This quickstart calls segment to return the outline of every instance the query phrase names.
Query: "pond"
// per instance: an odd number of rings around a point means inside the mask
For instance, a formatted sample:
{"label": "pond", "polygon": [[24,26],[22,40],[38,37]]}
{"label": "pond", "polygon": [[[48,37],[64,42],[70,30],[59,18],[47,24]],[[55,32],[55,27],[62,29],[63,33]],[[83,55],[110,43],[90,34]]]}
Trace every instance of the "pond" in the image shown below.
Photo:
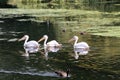
{"label": "pond", "polygon": [[[84,13],[85,14],[80,13],[81,14],[77,16],[76,17],[77,13],[71,14],[71,11],[61,10],[55,11],[57,10],[40,10],[26,9],[26,11],[21,9],[16,9],[7,11],[5,8],[5,10],[1,10],[0,19],[0,73],[0,79],[3,80],[36,80],[58,80],[62,79],[65,80],[66,78],[62,78],[58,76],[54,73],[54,70],[60,70],[65,71],[70,68],[70,76],[66,79],[70,80],[119,80],[120,78],[120,49],[120,40],[120,36],[117,31],[119,31],[119,19],[114,17],[113,16],[111,20],[109,20],[108,16],[103,19],[108,21],[104,22],[103,20],[101,13],[95,11],[96,13],[84,12]],[[23,45],[24,42],[18,42],[17,40],[26,34],[30,36],[30,40],[35,40],[37,41],[45,34],[49,36],[48,42],[49,41],[54,39],[61,43],[63,47],[59,50],[54,52],[48,52],[48,53],[47,57],[43,49],[43,42],[40,42],[41,46],[40,50],[37,52],[29,55],[28,57],[22,56],[25,52]],[[90,47],[90,50],[89,50],[87,55],[77,55],[77,57],[72,45],[74,45],[72,43],[68,43],[68,40],[74,36],[75,35],[79,36],[79,41],[84,41],[88,43]],[[107,15],[106,14],[114,16],[113,12],[109,14],[107,13],[106,12],[103,16]],[[88,13],[92,15],[83,15]],[[112,23],[112,25],[107,25],[107,22],[108,24]],[[116,31],[116,33],[112,34],[111,33],[113,32]],[[97,18],[93,19],[94,15],[95,17]],[[103,27],[98,27],[97,25],[101,26]],[[117,26],[114,29],[113,26]],[[98,15],[95,15],[97,13]],[[107,28],[103,28],[106,27],[107,26]]]}

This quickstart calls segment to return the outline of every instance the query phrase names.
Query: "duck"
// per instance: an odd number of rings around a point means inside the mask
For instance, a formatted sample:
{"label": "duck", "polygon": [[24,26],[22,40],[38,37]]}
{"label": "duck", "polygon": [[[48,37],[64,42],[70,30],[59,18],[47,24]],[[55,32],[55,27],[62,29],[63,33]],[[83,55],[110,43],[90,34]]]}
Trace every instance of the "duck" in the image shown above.
{"label": "duck", "polygon": [[74,41],[74,43],[73,47],[75,48],[79,48],[87,50],[89,49],[89,45],[85,42],[78,42],[78,38],[79,40],[78,36],[74,36],[67,42],[70,42]]}
{"label": "duck", "polygon": [[26,48],[31,48],[35,49],[40,47],[39,43],[38,42],[34,40],[28,41],[29,40],[29,36],[28,35],[24,35],[22,38],[18,39],[18,41],[22,41],[25,40],[23,45],[25,49]]}
{"label": "duck", "polygon": [[56,40],[54,40],[47,42],[48,38],[48,36],[47,35],[43,35],[43,37],[38,40],[38,43],[44,40],[44,47],[61,47],[62,45],[63,44],[59,44]]}
{"label": "duck", "polygon": [[69,69],[65,72],[66,71],[62,71],[60,70],[54,72],[60,77],[64,77],[63,78],[69,77],[69,73],[70,71]]}

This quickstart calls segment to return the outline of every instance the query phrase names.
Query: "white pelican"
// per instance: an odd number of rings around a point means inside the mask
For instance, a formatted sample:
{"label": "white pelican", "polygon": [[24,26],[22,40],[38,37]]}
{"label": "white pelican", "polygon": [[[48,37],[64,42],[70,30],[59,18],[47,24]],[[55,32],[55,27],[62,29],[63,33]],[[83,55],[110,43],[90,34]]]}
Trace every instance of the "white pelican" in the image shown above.
{"label": "white pelican", "polygon": [[33,48],[34,49],[39,48],[39,43],[38,42],[33,40],[29,41],[28,42],[29,36],[28,35],[24,35],[21,39],[17,40],[20,41],[25,40],[24,44],[24,48]]}
{"label": "white pelican", "polygon": [[39,40],[37,41],[40,42],[43,40],[45,40],[44,43],[44,47],[61,47],[62,45],[63,44],[59,44],[56,40],[49,41],[47,44],[48,37],[49,36],[45,35]]}
{"label": "white pelican", "polygon": [[69,42],[74,41],[74,43],[73,47],[76,48],[80,48],[84,49],[89,50],[89,45],[85,42],[81,42],[77,43],[78,41],[78,36],[74,36],[73,38],[69,40]]}

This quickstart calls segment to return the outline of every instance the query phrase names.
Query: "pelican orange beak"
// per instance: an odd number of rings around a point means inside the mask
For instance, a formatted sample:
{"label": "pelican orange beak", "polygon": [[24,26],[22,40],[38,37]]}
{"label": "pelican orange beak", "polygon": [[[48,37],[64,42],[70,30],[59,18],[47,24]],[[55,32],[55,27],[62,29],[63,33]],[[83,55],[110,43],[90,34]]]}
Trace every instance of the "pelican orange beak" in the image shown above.
{"label": "pelican orange beak", "polygon": [[24,37],[23,37],[19,39],[18,40],[18,41],[22,41],[26,39],[25,35]]}
{"label": "pelican orange beak", "polygon": [[43,36],[42,38],[37,41],[40,42],[44,40],[45,38]]}
{"label": "pelican orange beak", "polygon": [[75,38],[72,38],[67,42],[69,43],[75,40],[73,39]]}

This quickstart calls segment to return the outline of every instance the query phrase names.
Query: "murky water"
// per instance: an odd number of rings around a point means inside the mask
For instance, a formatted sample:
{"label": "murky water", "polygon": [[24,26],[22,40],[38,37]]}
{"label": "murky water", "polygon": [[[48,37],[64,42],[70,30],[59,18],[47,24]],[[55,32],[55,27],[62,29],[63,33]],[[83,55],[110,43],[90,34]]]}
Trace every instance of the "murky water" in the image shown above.
{"label": "murky water", "polygon": [[[120,78],[120,67],[119,69],[120,63],[120,42],[120,38],[114,37],[106,37],[98,36],[90,34],[81,35],[80,32],[72,31],[68,28],[64,28],[64,26],[69,25],[75,24],[73,20],[73,23],[68,23],[63,25],[61,22],[53,23],[48,20],[49,21],[41,22],[29,21],[30,17],[23,15],[25,16],[14,18],[1,18],[0,21],[0,72],[0,79],[3,80],[34,80],[32,79],[39,80],[54,80],[65,79],[67,78],[62,78],[58,76],[54,73],[54,70],[61,70],[66,71],[67,68],[71,69],[70,70],[70,75],[69,80],[119,80]],[[21,56],[26,53],[25,52],[23,45],[24,42],[18,42],[17,39],[21,38],[21,37],[26,34],[30,36],[30,40],[37,40],[41,38],[46,33],[49,37],[48,41],[54,39],[63,44],[63,46],[60,50],[52,52],[46,52],[49,54],[47,55],[46,56],[44,50],[42,50],[43,46],[43,42],[40,43],[42,47],[41,48],[37,53],[32,54],[31,53],[29,57]],[[69,39],[73,37],[73,35],[78,35],[79,37],[79,41],[86,41],[90,46],[90,50],[87,55],[76,55],[72,46],[68,41]],[[61,19],[62,18],[58,17],[57,18],[61,20]],[[81,27],[83,30],[85,29]],[[76,29],[78,29],[77,26]],[[19,19],[21,20],[16,20]]]}

